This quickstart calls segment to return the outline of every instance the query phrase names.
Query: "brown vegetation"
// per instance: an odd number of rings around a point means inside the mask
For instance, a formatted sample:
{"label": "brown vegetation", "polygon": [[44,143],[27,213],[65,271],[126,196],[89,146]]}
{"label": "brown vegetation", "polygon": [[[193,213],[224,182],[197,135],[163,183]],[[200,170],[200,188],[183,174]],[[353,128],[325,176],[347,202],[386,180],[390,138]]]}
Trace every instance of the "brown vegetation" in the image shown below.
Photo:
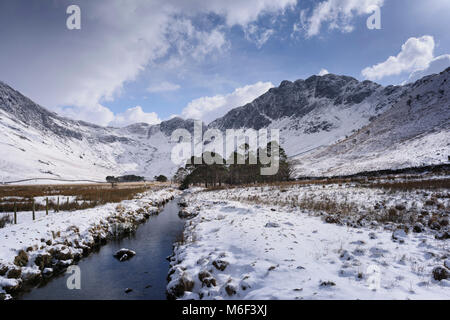
{"label": "brown vegetation", "polygon": [[[158,184],[130,183],[124,183],[112,188],[110,184],[69,185],[25,186],[4,186],[0,187],[0,212],[10,212],[14,211],[14,205],[18,213],[19,211],[31,211],[33,207],[33,198],[38,197],[59,197],[59,207],[58,201],[49,199],[49,210],[54,210],[58,209],[63,211],[76,210],[91,208],[108,203],[117,203],[126,200],[131,200],[138,194],[159,186]],[[35,211],[46,210],[45,204],[41,204],[35,203]],[[75,201],[68,201],[68,196],[75,197]]]}

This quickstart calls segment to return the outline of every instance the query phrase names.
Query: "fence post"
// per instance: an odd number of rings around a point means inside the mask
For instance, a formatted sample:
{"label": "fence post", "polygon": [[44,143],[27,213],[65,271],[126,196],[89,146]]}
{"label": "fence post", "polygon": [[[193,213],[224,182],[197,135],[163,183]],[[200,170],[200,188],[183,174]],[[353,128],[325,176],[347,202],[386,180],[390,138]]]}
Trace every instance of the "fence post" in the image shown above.
{"label": "fence post", "polygon": [[56,212],[59,212],[60,199],[58,195],[57,202],[57,208]]}
{"label": "fence post", "polygon": [[46,216],[48,216],[48,196],[46,199]]}
{"label": "fence post", "polygon": [[66,206],[68,207],[66,209],[68,212],[69,208],[69,197],[67,197],[67,202]]}
{"label": "fence post", "polygon": [[17,224],[17,211],[16,202],[14,202],[14,224]]}
{"label": "fence post", "polygon": [[33,197],[32,204],[32,218],[34,222],[35,219],[35,200]]}

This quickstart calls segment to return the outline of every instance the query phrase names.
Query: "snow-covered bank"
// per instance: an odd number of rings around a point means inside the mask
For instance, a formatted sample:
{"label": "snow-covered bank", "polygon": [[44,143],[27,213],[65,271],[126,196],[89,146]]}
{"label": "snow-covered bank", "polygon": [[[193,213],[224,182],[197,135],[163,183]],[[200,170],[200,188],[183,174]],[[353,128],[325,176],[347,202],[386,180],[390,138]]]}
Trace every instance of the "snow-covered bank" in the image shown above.
{"label": "snow-covered bank", "polygon": [[159,212],[159,207],[181,192],[173,189],[151,190],[139,195],[136,199],[124,201],[119,204],[109,204],[91,209],[69,212],[49,213],[48,216],[38,215],[36,221],[28,221],[15,225],[8,225],[0,231],[0,298],[10,298],[9,294],[19,291],[25,284],[39,283],[43,278],[59,272],[89,253],[95,248],[106,242],[108,238],[125,234],[133,231],[137,225],[143,222],[151,215]]}
{"label": "snow-covered bank", "polygon": [[[350,226],[344,223],[336,223],[317,213],[283,203],[280,195],[299,196],[301,192],[311,193],[314,189],[279,190],[256,188],[245,188],[210,192],[199,192],[185,197],[187,207],[182,209],[191,214],[191,219],[187,221],[184,237],[174,249],[169,276],[168,292],[172,298],[191,299],[450,299],[450,281],[443,279],[439,281],[434,279],[433,270],[438,267],[450,270],[449,239],[439,240],[431,229],[414,232],[390,221],[385,223],[377,222]],[[366,197],[359,194],[359,204],[369,206],[372,202]],[[316,187],[316,193],[328,188],[330,198],[338,192],[327,185],[327,188]],[[347,193],[356,201],[358,193],[353,190]],[[367,192],[377,194],[382,191],[368,189]],[[278,199],[280,204],[270,203],[272,199]],[[258,196],[268,201],[263,202]]]}

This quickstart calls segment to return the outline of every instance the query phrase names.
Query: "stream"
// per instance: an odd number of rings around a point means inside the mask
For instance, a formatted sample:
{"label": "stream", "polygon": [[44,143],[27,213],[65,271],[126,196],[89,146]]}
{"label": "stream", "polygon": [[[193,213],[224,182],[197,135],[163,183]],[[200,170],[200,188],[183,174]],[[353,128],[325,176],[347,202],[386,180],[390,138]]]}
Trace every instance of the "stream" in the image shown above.
{"label": "stream", "polygon": [[[167,283],[166,279],[170,263],[165,259],[172,254],[172,246],[178,235],[182,232],[185,222],[178,217],[178,197],[166,204],[162,211],[158,215],[150,217],[144,224],[140,225],[134,235],[118,240],[111,240],[98,251],[80,260],[77,264],[81,272],[81,289],[67,289],[67,280],[71,274],[63,274],[48,281],[48,283],[23,294],[19,299],[30,300],[106,300],[117,299],[122,300],[126,299],[135,300],[166,300],[165,292]],[[112,256],[121,248],[126,248],[136,252],[136,256],[127,261],[120,262]],[[133,289],[126,294],[126,288]]]}

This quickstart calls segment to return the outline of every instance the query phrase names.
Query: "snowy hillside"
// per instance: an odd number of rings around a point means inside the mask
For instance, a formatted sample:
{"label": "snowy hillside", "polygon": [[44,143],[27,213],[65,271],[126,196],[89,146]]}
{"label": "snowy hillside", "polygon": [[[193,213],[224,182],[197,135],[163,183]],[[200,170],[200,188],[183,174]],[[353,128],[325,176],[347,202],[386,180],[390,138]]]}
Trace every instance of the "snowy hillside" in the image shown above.
{"label": "snowy hillside", "polygon": [[172,174],[176,168],[169,160],[172,147],[169,140],[171,131],[175,129],[172,123],[180,126],[179,121],[188,122],[180,119],[171,120],[156,126],[151,126],[147,124],[137,124],[122,128],[105,128],[79,121],[75,121],[61,117],[37,105],[16,91],[0,82],[0,130],[2,134],[1,146],[2,156],[0,160],[0,181],[8,181],[31,178],[82,179],[103,181],[107,175],[134,174],[140,174],[150,178],[157,174],[163,173]]}
{"label": "snowy hillside", "polygon": [[351,77],[329,74],[324,76],[313,76],[305,80],[298,80],[294,82],[283,81],[278,88],[272,88],[268,92],[247,105],[233,110],[223,117],[213,122],[209,126],[223,130],[231,128],[251,128],[255,129],[268,128],[280,129],[280,136],[281,144],[290,157],[323,146],[331,144],[369,123],[371,119],[387,110],[398,99],[405,89],[401,87],[383,87],[370,81],[361,82]]}
{"label": "snowy hillside", "polygon": [[450,149],[450,68],[438,75],[429,76],[405,87],[405,91],[397,103],[366,126],[344,140],[335,144],[315,151],[307,155],[296,157],[297,175],[340,175],[353,174],[362,171],[384,169],[388,168],[393,169],[430,164],[439,164],[449,162]]}
{"label": "snowy hillside", "polygon": [[[297,175],[347,174],[367,170],[446,162],[449,152],[449,69],[438,75],[428,76],[412,85],[384,87],[369,81],[360,82],[354,78],[330,74],[323,76],[313,76],[305,80],[283,81],[278,88],[273,88],[249,104],[232,110],[223,117],[212,122],[209,127],[223,131],[227,129],[280,129],[281,144],[289,156],[296,160]],[[170,140],[171,133],[179,127],[193,131],[193,121],[175,118],[153,126],[143,123],[134,124],[124,128],[102,127],[61,117],[39,106],[0,81],[0,126],[1,138],[0,181],[10,181],[31,178],[46,178],[103,180],[108,175],[137,174],[150,178],[158,174],[173,175],[178,167],[169,158],[174,145]],[[208,143],[204,149],[211,149],[215,143]]]}

